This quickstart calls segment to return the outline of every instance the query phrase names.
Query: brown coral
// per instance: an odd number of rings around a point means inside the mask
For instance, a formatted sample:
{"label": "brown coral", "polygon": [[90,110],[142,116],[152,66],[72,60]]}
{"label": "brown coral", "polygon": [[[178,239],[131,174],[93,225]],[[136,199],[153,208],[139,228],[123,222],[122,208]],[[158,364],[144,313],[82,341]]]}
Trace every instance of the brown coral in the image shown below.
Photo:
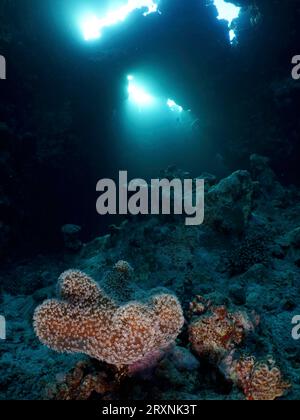
{"label": "brown coral", "polygon": [[59,378],[55,384],[51,384],[47,389],[46,395],[47,399],[56,400],[88,400],[94,395],[99,395],[99,398],[106,399],[111,397],[113,393],[117,391],[118,387],[118,383],[111,377],[110,372],[106,372],[105,370],[97,371],[93,368],[92,364],[87,361],[85,362],[79,362],[71,372]]}
{"label": "brown coral", "polygon": [[61,300],[48,300],[35,310],[34,325],[36,333],[42,343],[54,350],[61,352],[84,353],[99,360],[118,366],[132,364],[142,359],[155,350],[168,346],[176,339],[184,322],[181,306],[175,296],[167,294],[160,294],[152,296],[147,303],[133,302],[119,306],[103,292],[96,282],[80,271],[69,270],[59,278],[59,292]]}
{"label": "brown coral", "polygon": [[133,269],[129,263],[125,261],[121,260],[115,264],[114,269],[115,270],[126,275],[128,275],[133,272]]}
{"label": "brown coral", "polygon": [[120,305],[129,301],[130,301],[135,294],[136,290],[136,286],[133,278],[134,270],[128,262],[121,260],[114,265],[112,270],[106,273],[102,279],[101,285],[111,298]]}
{"label": "brown coral", "polygon": [[275,364],[274,360],[271,358],[265,361],[257,361],[255,357],[244,357],[228,364],[227,369],[229,376],[238,387],[242,389],[248,401],[249,400],[269,401],[274,400],[284,395],[285,391],[290,387],[289,383],[283,380],[281,371]]}
{"label": "brown coral", "polygon": [[[189,327],[189,339],[195,352],[200,356],[209,357],[212,361],[217,362],[219,361],[224,357],[233,349],[242,342],[246,334],[250,331],[254,329],[254,325],[247,315],[241,312],[230,313],[225,306],[213,307],[205,306],[205,302],[198,299],[199,307],[196,303],[196,309],[199,314],[199,308],[205,313],[197,318]],[[194,303],[191,309],[195,309],[195,305]],[[209,311],[205,314],[206,309]]]}
{"label": "brown coral", "polygon": [[198,315],[201,315],[205,313],[212,305],[212,302],[206,299],[202,296],[200,295],[196,295],[192,302],[191,302],[189,306],[189,310],[188,314],[190,318],[191,317]]}

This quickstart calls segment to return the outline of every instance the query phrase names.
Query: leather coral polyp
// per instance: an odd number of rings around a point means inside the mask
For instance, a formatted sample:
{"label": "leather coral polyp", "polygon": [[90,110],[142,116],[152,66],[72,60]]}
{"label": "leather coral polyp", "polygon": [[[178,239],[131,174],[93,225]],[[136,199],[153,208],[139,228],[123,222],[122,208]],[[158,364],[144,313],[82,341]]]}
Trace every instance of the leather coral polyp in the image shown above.
{"label": "leather coral polyp", "polygon": [[60,352],[83,353],[97,359],[117,366],[130,365],[142,359],[154,351],[167,347],[175,341],[183,325],[184,321],[181,305],[173,294],[162,293],[151,296],[147,302],[132,302],[119,306],[103,292],[95,281],[80,271],[71,270],[62,274],[58,283],[59,299],[48,300],[36,309],[34,316],[34,329],[41,342],[50,348]]}

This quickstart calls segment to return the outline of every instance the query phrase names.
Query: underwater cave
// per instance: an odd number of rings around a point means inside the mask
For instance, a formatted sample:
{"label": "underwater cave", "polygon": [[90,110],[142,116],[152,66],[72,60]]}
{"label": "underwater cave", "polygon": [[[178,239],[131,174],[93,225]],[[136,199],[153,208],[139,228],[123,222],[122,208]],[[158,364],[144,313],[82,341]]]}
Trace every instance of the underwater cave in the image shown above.
{"label": "underwater cave", "polygon": [[[0,3],[0,400],[96,400],[105,406],[105,401],[163,401],[195,401],[195,414],[202,400],[299,400],[300,236],[300,64],[300,5],[298,1],[254,0],[11,0]],[[185,223],[186,215],[197,218],[198,223]]]}

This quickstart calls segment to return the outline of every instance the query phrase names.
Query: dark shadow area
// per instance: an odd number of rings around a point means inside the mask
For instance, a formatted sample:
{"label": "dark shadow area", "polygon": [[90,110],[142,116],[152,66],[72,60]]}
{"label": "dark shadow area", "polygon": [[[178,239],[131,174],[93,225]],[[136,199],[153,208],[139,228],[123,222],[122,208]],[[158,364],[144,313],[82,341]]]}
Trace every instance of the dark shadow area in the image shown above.
{"label": "dark shadow area", "polygon": [[[249,157],[253,152],[270,156],[272,166],[283,182],[299,184],[299,86],[291,78],[291,58],[299,52],[299,5],[298,1],[280,2],[273,0],[260,0],[259,5],[253,0],[234,1],[243,7],[243,13],[237,23],[237,45],[229,45],[227,23],[218,21],[216,9],[201,0],[161,0],[161,13],[144,18],[136,12],[124,23],[106,31],[101,40],[90,43],[84,42],[77,24],[83,6],[80,0],[56,1],[23,0],[6,2],[1,7],[1,52],[8,61],[8,79],[1,83],[0,126],[0,201],[1,255],[18,254],[23,256],[29,253],[58,249],[61,244],[61,226],[69,222],[83,226],[83,239],[87,240],[107,231],[109,223],[115,223],[116,219],[99,218],[95,210],[96,195],[95,184],[101,178],[117,178],[119,170],[127,169],[131,177],[157,177],[160,170],[174,164],[196,176],[207,170],[223,177],[239,167],[247,169]],[[176,120],[156,131],[141,125],[135,138],[124,127],[124,109],[127,99],[127,74],[138,71],[150,76],[154,89],[166,98],[175,98],[185,110],[191,110],[191,119],[184,123]],[[91,0],[90,7],[99,3]]]}

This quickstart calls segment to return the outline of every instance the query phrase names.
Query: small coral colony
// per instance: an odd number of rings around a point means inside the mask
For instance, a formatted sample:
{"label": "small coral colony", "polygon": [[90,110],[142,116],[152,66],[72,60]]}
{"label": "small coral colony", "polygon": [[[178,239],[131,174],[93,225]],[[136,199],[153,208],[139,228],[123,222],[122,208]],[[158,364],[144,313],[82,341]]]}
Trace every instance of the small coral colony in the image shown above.
{"label": "small coral colony", "polygon": [[[206,359],[223,374],[225,378],[240,389],[247,400],[273,400],[284,395],[290,386],[284,379],[280,370],[271,356],[267,355],[260,360],[251,355],[240,353],[239,347],[255,329],[261,321],[256,313],[231,312],[224,306],[217,306],[199,295],[191,302],[187,317],[189,321],[185,321],[181,305],[176,296],[165,290],[155,290],[132,301],[121,304],[106,294],[94,280],[81,271],[71,270],[61,274],[58,283],[58,299],[47,300],[35,310],[34,318],[35,331],[41,342],[57,352],[83,353],[100,362],[104,362],[103,367],[93,372],[88,372],[88,362],[80,362],[60,386],[56,387],[54,399],[88,399],[94,392],[101,394],[112,392],[121,386],[123,379],[128,376],[136,375],[150,368],[166,354],[173,351],[176,340],[183,329],[187,329],[190,348],[200,358]],[[133,268],[125,261],[119,261],[114,267],[112,273],[125,283]]]}

